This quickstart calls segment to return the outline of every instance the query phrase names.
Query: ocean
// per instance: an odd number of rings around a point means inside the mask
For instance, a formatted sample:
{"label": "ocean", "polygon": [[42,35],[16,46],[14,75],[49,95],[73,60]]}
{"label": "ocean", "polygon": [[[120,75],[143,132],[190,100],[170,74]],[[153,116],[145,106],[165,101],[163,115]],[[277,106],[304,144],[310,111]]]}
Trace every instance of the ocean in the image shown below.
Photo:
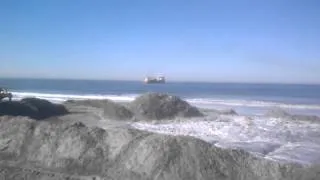
{"label": "ocean", "polygon": [[202,108],[215,109],[235,109],[237,112],[245,114],[262,114],[270,108],[279,107],[293,113],[320,115],[320,85],[304,85],[282,84],[256,84],[234,83],[207,83],[169,82],[165,84],[145,84],[141,81],[120,81],[98,80],[70,80],[48,79],[14,79],[0,79],[0,87],[5,87],[12,91],[15,99],[20,99],[26,97],[34,97],[43,98],[53,102],[59,103],[71,99],[109,99],[122,102],[131,101],[136,97],[144,93],[151,92],[157,92],[168,93],[179,96],[194,105]]}

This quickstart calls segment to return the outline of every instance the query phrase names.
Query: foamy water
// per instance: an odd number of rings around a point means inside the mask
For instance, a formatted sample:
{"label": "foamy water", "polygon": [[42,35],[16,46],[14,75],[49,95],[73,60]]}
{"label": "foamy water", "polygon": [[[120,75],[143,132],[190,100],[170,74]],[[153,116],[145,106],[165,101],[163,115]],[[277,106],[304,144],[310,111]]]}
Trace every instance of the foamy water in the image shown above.
{"label": "foamy water", "polygon": [[[239,99],[225,99],[203,98],[186,98],[185,100],[193,105],[201,108],[216,109],[220,109],[233,108],[239,111],[247,112],[251,113],[256,109],[258,114],[258,112],[263,112],[263,110],[272,108],[276,107],[286,109],[293,112],[298,111],[299,113],[314,114],[320,115],[320,105],[306,104],[296,104],[280,103],[268,101],[243,100]],[[35,97],[45,99],[57,103],[61,103],[67,100],[73,99],[74,100],[96,99],[98,100],[109,99],[118,102],[128,102],[132,101],[140,95],[136,94],[111,95],[99,94],[70,94],[48,93],[26,92],[13,92],[13,99],[17,100],[28,97]]]}
{"label": "foamy water", "polygon": [[218,105],[231,106],[239,106],[244,107],[242,106],[249,107],[273,107],[286,108],[305,109],[315,109],[320,110],[320,106],[319,105],[303,104],[297,104],[281,103],[266,101],[245,100],[241,100],[233,99],[235,100],[217,99],[213,99],[209,98],[207,99],[187,99],[190,103],[202,105],[209,105],[214,104]]}
{"label": "foamy water", "polygon": [[160,124],[143,123],[141,122],[133,123],[132,126],[137,129],[160,133],[175,135],[182,135],[191,136],[202,139],[219,147],[226,148],[239,148],[263,157],[274,160],[300,163],[305,164],[320,164],[320,124],[307,122],[290,122],[280,119],[258,116],[250,118],[245,116],[221,116],[217,119],[213,118],[209,118],[205,121],[202,119],[194,119],[183,122],[175,122]]}
{"label": "foamy water", "polygon": [[71,99],[74,100],[84,100],[88,99],[93,100],[99,100],[108,99],[120,102],[129,102],[133,100],[138,96],[136,95],[122,95],[124,96],[118,95],[109,95],[89,94],[85,94],[81,95],[75,94],[62,94],[46,93],[26,92],[13,92],[13,98],[17,100],[28,97],[35,97],[40,98],[59,103],[59,102],[63,102]]}

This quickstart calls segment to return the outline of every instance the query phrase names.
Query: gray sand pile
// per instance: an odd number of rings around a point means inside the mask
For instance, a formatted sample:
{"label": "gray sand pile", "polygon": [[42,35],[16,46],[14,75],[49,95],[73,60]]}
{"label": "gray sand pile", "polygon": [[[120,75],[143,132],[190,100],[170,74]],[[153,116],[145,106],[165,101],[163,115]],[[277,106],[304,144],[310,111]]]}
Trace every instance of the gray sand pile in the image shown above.
{"label": "gray sand pile", "polygon": [[[290,164],[281,164],[254,156],[241,150],[221,149],[201,140],[190,137],[165,135],[141,131],[126,125],[121,125],[120,121],[113,121],[117,124],[105,124],[103,130],[89,123],[96,121],[100,118],[91,116],[92,108],[101,109],[105,116],[116,118],[130,118],[134,114],[121,105],[108,100],[98,101],[70,101],[64,104],[70,110],[83,109],[82,113],[63,114],[68,112],[63,106],[59,106],[37,99],[25,99],[18,102],[0,102],[0,128],[0,179],[12,180],[17,179],[35,180],[46,179],[72,179],[77,180],[88,179],[92,180],[103,179],[161,180],[209,180],[213,179],[222,180],[277,180],[320,179],[320,167],[316,165],[312,166],[305,166]],[[165,119],[178,116],[185,117],[203,116],[198,110],[179,98],[162,94],[148,94],[140,97],[130,104],[130,108],[139,116],[145,119]],[[52,117],[44,121],[37,121],[33,119]],[[278,113],[273,116],[289,116],[284,113]],[[89,119],[88,121],[76,122],[80,119]],[[54,108],[53,112],[47,112]]]}
{"label": "gray sand pile", "polygon": [[46,100],[35,98],[26,98],[19,101],[8,101],[0,102],[0,115],[22,116],[27,116],[37,120],[48,118],[54,116],[64,115],[68,113],[67,109],[62,105],[56,104],[54,104]]}
{"label": "gray sand pile", "polygon": [[[83,108],[86,107],[91,107],[102,110],[102,115],[104,118],[108,118],[118,120],[127,120],[132,118],[133,117],[133,113],[124,106],[110,100],[80,100],[74,101],[76,100],[70,100],[65,103],[66,107],[72,111],[76,111],[89,112],[93,112],[96,110],[88,108]],[[81,108],[82,106],[82,110],[80,110]]]}
{"label": "gray sand pile", "polygon": [[189,137],[163,135],[144,132],[128,128],[114,128],[104,129],[88,127],[81,123],[68,124],[50,121],[35,121],[28,118],[3,116],[0,119],[0,166],[1,176],[10,179],[17,179],[23,177],[30,180],[47,179],[118,179],[145,180],[149,179],[162,180],[236,180],[276,180],[315,179],[319,178],[320,167],[301,167],[297,165],[283,165],[255,157],[243,151],[222,149],[213,146],[201,140]]}
{"label": "gray sand pile", "polygon": [[197,108],[192,106],[185,101],[176,96],[172,96],[167,94],[155,93],[148,93],[136,98],[133,102],[130,103],[130,108],[135,114],[138,119],[150,120],[154,120],[169,119],[176,117],[198,117],[203,115]]}
{"label": "gray sand pile", "polygon": [[70,112],[81,112],[97,114],[102,113],[103,117],[108,119],[123,120],[127,120],[134,119],[133,116],[137,120],[154,120],[171,119],[177,117],[198,117],[203,115],[197,108],[190,105],[185,101],[175,96],[171,96],[166,94],[154,93],[149,93],[138,97],[132,102],[125,105],[108,100],[72,100],[68,101],[64,104]]}
{"label": "gray sand pile", "polygon": [[282,109],[278,108],[272,108],[274,109],[269,110],[265,115],[269,117],[280,118],[282,118],[288,120],[302,121],[306,121],[320,123],[320,117],[312,115],[305,115],[291,114],[287,112]]}

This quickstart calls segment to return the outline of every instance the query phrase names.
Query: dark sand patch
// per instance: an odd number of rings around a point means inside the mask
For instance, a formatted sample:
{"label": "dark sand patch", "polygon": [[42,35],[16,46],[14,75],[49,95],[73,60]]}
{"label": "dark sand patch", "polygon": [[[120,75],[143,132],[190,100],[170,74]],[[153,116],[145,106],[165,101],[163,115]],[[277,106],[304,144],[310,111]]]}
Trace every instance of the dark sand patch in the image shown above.
{"label": "dark sand patch", "polygon": [[138,119],[149,120],[154,120],[171,119],[177,117],[198,117],[203,115],[197,108],[192,106],[185,101],[176,96],[172,96],[167,94],[155,93],[148,93],[136,98],[133,102],[130,103],[130,108],[135,114]]}
{"label": "dark sand patch", "polygon": [[0,116],[2,115],[17,116],[26,116],[35,119],[39,120],[55,116],[63,115],[68,114],[67,110],[63,105],[57,104],[52,103],[46,100],[35,98],[26,98],[19,101],[8,101],[0,102]]}

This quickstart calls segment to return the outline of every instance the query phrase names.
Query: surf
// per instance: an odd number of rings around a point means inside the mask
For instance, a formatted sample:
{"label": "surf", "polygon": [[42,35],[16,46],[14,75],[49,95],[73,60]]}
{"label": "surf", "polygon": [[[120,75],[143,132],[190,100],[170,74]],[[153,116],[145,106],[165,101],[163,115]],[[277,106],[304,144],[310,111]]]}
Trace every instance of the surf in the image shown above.
{"label": "surf", "polygon": [[[222,107],[237,107],[260,108],[273,108],[275,107],[287,109],[293,109],[320,110],[320,105],[314,104],[297,104],[283,103],[268,101],[249,100],[235,99],[226,99],[204,98],[190,98],[186,97],[183,99],[195,106],[200,107],[212,109]],[[11,93],[13,94],[13,99],[19,100],[23,98],[30,97],[35,97],[45,99],[54,102],[63,102],[69,100],[87,100],[85,99],[94,100],[100,100],[107,99],[112,100],[118,102],[129,102],[134,100],[140,94],[123,94],[119,95],[113,94],[75,94],[53,93],[31,92],[19,92],[15,91]]]}

